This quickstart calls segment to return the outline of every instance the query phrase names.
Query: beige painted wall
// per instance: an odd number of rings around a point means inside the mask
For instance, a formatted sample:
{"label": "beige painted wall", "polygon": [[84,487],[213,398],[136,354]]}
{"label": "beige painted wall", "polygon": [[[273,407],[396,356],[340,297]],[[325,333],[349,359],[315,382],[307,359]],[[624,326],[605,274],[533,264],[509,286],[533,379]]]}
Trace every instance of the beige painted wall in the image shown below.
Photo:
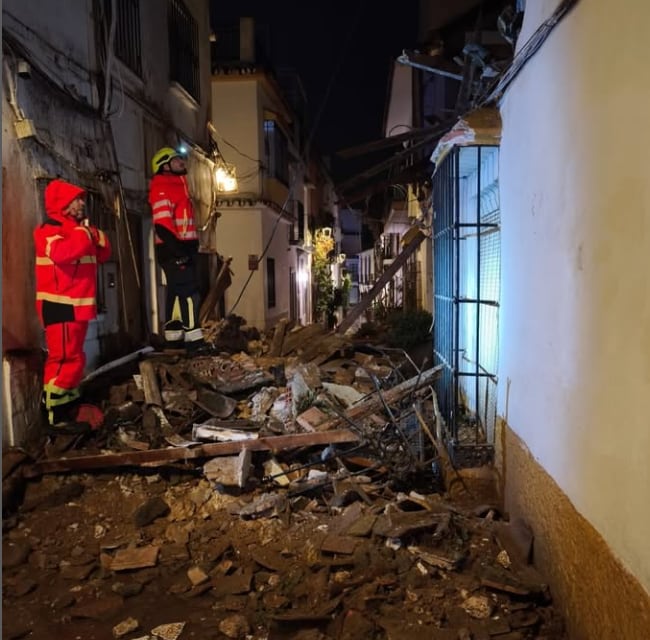
{"label": "beige painted wall", "polygon": [[235,165],[237,169],[240,196],[257,196],[260,192],[260,179],[259,168],[263,155],[263,141],[261,127],[261,116],[258,106],[258,90],[257,81],[253,79],[228,78],[219,76],[214,78],[212,84],[212,121],[218,132],[218,142],[221,153],[227,162]]}
{"label": "beige painted wall", "polygon": [[[233,312],[237,315],[246,318],[248,325],[263,328],[263,308],[258,302],[264,295],[264,273],[261,267],[254,271],[251,280],[246,284],[250,272],[248,268],[248,255],[260,256],[262,252],[261,213],[258,208],[221,207],[222,215],[218,221],[216,229],[216,248],[219,253],[234,258],[231,267],[233,273],[232,282],[225,295],[226,314],[232,311],[233,305],[238,304]],[[237,300],[245,286],[244,293],[238,303]]]}
{"label": "beige painted wall", "polygon": [[[650,253],[650,185],[648,169],[650,85],[647,66],[650,5],[646,0],[628,0],[621,8],[607,0],[584,0],[564,19],[515,81],[502,104],[503,130],[500,176],[502,203],[502,290],[499,412],[583,518],[601,535],[605,543],[646,589],[650,589],[650,465],[648,459],[650,451],[650,286],[647,273]],[[528,2],[521,45],[559,2]],[[573,576],[576,581],[588,579],[587,566]],[[585,563],[600,563],[598,555],[584,558]],[[624,37],[613,49],[616,33]],[[534,513],[535,503],[523,507]]]}

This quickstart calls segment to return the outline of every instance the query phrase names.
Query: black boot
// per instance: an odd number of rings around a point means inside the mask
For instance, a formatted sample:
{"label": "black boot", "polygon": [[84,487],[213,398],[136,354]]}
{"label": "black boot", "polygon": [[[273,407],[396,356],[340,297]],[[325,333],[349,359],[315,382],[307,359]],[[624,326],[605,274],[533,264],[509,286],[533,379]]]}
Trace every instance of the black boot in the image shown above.
{"label": "black boot", "polygon": [[91,426],[88,422],[80,422],[75,419],[76,410],[78,409],[79,401],[76,401],[56,406],[48,410],[43,406],[46,418],[45,423],[45,429],[49,435],[72,435],[88,433],[93,430]]}

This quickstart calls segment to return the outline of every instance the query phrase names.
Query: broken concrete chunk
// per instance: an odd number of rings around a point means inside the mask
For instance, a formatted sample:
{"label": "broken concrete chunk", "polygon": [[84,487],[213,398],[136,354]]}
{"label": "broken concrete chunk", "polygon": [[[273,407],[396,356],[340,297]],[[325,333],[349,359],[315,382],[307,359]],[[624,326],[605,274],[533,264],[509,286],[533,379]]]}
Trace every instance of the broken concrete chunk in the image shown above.
{"label": "broken concrete chunk", "polygon": [[194,566],[187,570],[187,574],[188,578],[193,586],[201,585],[209,580],[209,577],[200,567]]}
{"label": "broken concrete chunk", "polygon": [[296,421],[304,430],[309,432],[320,431],[319,427],[329,420],[329,416],[317,407],[313,406],[297,416]]}
{"label": "broken concrete chunk", "polygon": [[360,401],[364,396],[355,389],[355,388],[348,385],[338,384],[331,382],[323,382],[323,389],[332,396],[343,403],[344,407],[350,407],[354,404]]}
{"label": "broken concrete chunk", "polygon": [[505,549],[498,553],[496,559],[497,563],[501,565],[503,568],[508,569],[511,565],[511,561],[509,555]]}
{"label": "broken concrete chunk", "polygon": [[246,637],[250,631],[250,625],[245,617],[239,613],[226,618],[219,623],[219,631],[229,638],[237,639]]}
{"label": "broken concrete chunk", "polygon": [[283,512],[286,507],[286,496],[280,494],[270,493],[265,493],[260,495],[250,503],[240,507],[232,506],[232,513],[237,513],[243,518],[269,517],[277,514]]}
{"label": "broken concrete chunk", "polygon": [[134,618],[130,617],[125,620],[114,626],[112,630],[113,635],[115,638],[119,638],[139,628],[139,622]]}
{"label": "broken concrete chunk", "polygon": [[278,463],[275,458],[270,458],[264,462],[263,467],[264,469],[265,479],[272,480],[281,486],[287,486],[291,480],[286,474],[286,469]]}
{"label": "broken concrete chunk", "polygon": [[286,374],[289,379],[293,378],[297,374],[299,374],[306,385],[311,391],[318,389],[321,385],[320,369],[315,363],[299,363],[294,366],[287,369]]}
{"label": "broken concrete chunk", "polygon": [[225,486],[234,486],[242,488],[245,486],[251,467],[251,451],[247,449],[243,449],[237,456],[231,456],[214,458],[204,465],[203,470],[205,476],[208,480],[213,481]]}
{"label": "broken concrete chunk", "polygon": [[532,553],[534,538],[532,530],[522,518],[516,518],[509,522],[500,522],[494,523],[494,528],[497,540],[499,544],[507,553],[511,561],[524,565],[530,564]]}
{"label": "broken concrete chunk", "polygon": [[135,526],[141,528],[148,525],[158,518],[166,516],[170,513],[170,507],[163,499],[158,496],[152,498],[137,508],[134,514],[134,522]]}
{"label": "broken concrete chunk", "polygon": [[251,414],[251,420],[258,422],[263,422],[266,418],[268,414],[280,392],[276,387],[265,387],[256,393],[250,400]]}
{"label": "broken concrete chunk", "polygon": [[110,565],[110,570],[117,571],[149,567],[154,567],[157,563],[158,555],[160,547],[152,545],[145,547],[119,550],[113,558]]}
{"label": "broken concrete chunk", "polygon": [[491,616],[493,608],[493,603],[485,596],[471,596],[462,603],[462,608],[472,617],[478,619],[486,619]]}
{"label": "broken concrete chunk", "polygon": [[151,630],[151,634],[162,640],[177,640],[181,634],[186,623],[184,622],[174,622],[176,623],[163,624],[156,627]]}

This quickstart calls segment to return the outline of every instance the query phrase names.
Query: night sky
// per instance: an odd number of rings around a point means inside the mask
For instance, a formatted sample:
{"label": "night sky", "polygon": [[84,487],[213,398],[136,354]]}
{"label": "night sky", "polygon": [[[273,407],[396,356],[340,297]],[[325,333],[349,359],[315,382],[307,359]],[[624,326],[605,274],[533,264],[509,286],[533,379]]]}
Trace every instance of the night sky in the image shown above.
{"label": "night sky", "polygon": [[[338,150],[381,138],[391,62],[405,49],[415,48],[417,32],[417,0],[403,0],[386,8],[372,0],[316,0],[299,2],[295,0],[239,0],[229,3],[213,1],[212,22],[230,20],[243,16],[253,16],[257,25],[267,25],[273,64],[278,67],[293,67],[299,74],[306,91],[314,142],[323,154],[333,154]],[[376,156],[343,163],[333,155],[333,172],[341,177],[378,161]]]}

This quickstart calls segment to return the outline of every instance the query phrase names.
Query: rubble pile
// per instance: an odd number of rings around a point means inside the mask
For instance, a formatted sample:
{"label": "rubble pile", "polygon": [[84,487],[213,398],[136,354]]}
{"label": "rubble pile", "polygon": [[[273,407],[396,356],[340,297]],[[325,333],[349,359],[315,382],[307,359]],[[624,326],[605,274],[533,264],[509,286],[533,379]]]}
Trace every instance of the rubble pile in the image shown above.
{"label": "rubble pile", "polygon": [[97,392],[106,416],[105,430],[86,440],[70,437],[33,458],[12,449],[3,455],[3,606],[3,638],[225,638],[328,640],[425,638],[459,640],[563,639],[564,631],[546,585],[531,564],[533,537],[523,522],[509,522],[499,510],[491,469],[454,470],[436,436],[436,401],[431,385],[439,369],[420,369],[403,353],[353,343],[313,325],[289,331],[282,321],[269,338],[247,336],[246,349],[192,357],[168,352],[150,352],[136,362],[98,377]]}

